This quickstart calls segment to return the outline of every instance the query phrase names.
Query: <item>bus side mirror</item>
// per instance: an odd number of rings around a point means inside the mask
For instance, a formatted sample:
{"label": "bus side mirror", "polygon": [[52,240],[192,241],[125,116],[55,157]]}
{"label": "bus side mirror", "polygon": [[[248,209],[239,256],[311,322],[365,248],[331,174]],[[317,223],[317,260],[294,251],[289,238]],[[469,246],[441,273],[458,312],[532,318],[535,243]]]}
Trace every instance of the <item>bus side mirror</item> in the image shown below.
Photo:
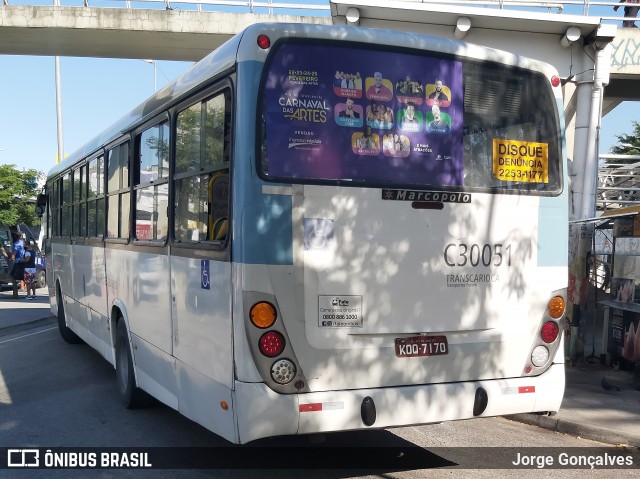
{"label": "bus side mirror", "polygon": [[46,206],[48,201],[48,195],[43,193],[37,195],[36,203],[35,212],[38,217],[42,217],[44,214],[46,210]]}

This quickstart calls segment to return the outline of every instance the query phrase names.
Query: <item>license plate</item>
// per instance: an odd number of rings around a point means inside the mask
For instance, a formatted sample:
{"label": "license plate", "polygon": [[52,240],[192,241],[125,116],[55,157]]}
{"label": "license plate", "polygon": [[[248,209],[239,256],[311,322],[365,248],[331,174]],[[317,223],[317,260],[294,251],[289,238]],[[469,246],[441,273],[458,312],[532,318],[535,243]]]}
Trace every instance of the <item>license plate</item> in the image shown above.
{"label": "license plate", "polygon": [[415,336],[417,337],[395,338],[395,350],[396,356],[400,358],[413,357],[419,357],[441,355],[448,355],[448,344],[446,336]]}

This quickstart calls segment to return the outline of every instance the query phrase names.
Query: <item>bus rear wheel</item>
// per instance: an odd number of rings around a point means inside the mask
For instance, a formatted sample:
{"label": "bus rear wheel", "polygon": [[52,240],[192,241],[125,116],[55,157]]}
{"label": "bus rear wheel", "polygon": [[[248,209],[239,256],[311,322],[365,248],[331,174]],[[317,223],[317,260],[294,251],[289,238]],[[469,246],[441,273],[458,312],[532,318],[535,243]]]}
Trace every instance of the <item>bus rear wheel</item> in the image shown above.
{"label": "bus rear wheel", "polygon": [[66,319],[62,297],[60,292],[58,289],[57,298],[57,319],[59,332],[64,341],[70,344],[81,344],[84,342],[77,334],[67,327],[66,323]]}
{"label": "bus rear wheel", "polygon": [[116,379],[121,400],[124,406],[129,409],[144,407],[150,405],[151,401],[151,397],[135,385],[135,375],[131,350],[126,326],[124,320],[120,318],[117,325],[116,332]]}

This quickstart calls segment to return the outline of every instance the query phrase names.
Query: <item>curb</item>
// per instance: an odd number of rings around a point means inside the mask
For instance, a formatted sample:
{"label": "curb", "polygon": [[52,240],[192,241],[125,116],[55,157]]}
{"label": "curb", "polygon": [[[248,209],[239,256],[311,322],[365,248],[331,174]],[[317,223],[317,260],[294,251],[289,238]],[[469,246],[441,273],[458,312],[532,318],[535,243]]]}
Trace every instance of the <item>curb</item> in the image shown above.
{"label": "curb", "polygon": [[611,430],[603,427],[595,426],[555,417],[551,416],[531,414],[515,414],[517,415],[503,416],[507,419],[536,426],[557,432],[613,445],[626,445],[634,447],[640,447],[640,435],[623,433]]}

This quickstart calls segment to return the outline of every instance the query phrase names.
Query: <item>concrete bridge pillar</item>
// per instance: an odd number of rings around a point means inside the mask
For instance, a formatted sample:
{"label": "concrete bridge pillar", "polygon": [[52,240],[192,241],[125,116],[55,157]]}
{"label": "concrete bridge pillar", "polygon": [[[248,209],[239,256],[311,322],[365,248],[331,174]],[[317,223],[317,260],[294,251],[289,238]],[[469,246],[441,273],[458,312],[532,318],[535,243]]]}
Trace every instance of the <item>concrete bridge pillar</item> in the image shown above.
{"label": "concrete bridge pillar", "polygon": [[[586,63],[576,76],[575,101],[575,125],[573,147],[573,160],[570,211],[570,220],[582,220],[596,217],[597,172],[599,155],[599,136],[605,87],[609,81],[612,49],[610,43],[615,35],[615,25],[612,30],[600,27],[598,31],[603,30],[601,35],[597,34],[587,39],[583,58]],[[592,222],[570,224],[569,253],[569,299],[573,306],[571,317],[571,337],[569,345],[569,357],[583,356],[584,347],[584,331],[583,324],[588,314],[586,307],[588,291],[587,254],[592,248],[593,226]]]}

